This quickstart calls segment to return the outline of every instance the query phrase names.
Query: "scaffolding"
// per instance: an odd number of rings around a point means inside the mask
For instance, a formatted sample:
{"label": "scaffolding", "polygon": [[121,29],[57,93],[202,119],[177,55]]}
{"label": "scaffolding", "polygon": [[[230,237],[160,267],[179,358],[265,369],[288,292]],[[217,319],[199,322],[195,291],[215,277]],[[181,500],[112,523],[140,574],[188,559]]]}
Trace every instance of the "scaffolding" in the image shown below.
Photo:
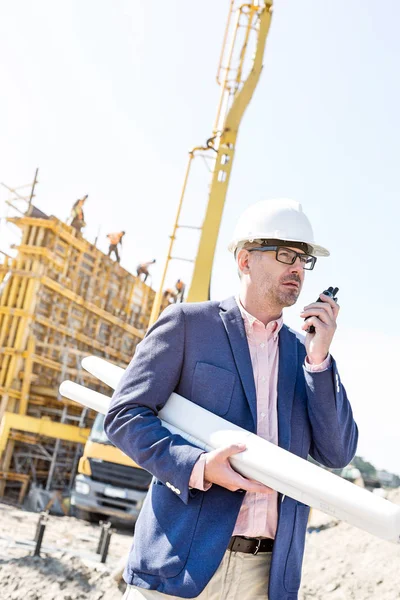
{"label": "scaffolding", "polygon": [[60,220],[31,210],[30,214],[39,214],[42,218],[31,216],[14,217],[7,219],[21,230],[21,237],[16,256],[0,255],[0,497],[21,504],[31,483],[48,490],[67,490],[71,488],[82,446],[87,439],[95,414],[59,396],[58,389],[60,382],[67,378],[106,393],[110,391],[80,368],[81,357],[92,354],[104,357],[122,366],[128,364],[147,328],[155,293],[150,287],[116,263]]}

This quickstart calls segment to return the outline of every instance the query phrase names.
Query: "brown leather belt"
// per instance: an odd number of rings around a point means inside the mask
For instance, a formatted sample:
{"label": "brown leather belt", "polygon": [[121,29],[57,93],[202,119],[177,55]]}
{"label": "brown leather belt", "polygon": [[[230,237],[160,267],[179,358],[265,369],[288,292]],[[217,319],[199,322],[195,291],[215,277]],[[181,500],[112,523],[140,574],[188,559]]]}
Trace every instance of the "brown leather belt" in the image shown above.
{"label": "brown leather belt", "polygon": [[269,538],[250,538],[242,536],[232,536],[228,545],[228,550],[233,552],[237,552],[250,553],[255,555],[261,552],[272,552],[274,543],[274,540]]}

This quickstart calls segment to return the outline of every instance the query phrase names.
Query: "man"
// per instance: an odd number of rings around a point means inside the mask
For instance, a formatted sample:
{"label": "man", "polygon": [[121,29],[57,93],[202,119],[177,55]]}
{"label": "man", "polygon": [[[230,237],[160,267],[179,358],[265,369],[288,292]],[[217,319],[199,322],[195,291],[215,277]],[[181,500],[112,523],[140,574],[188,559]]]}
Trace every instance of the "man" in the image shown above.
{"label": "man", "polygon": [[175,285],[176,293],[175,303],[176,302],[183,302],[183,299],[185,291],[185,287],[186,287],[184,283],[181,279],[178,279]]}
{"label": "man", "polygon": [[142,280],[144,282],[146,282],[147,278],[150,274],[148,269],[150,265],[154,264],[157,261],[154,259],[151,261],[139,264],[137,268],[137,275],[140,279],[142,275],[144,276]]}
{"label": "man", "polygon": [[176,302],[176,290],[175,290],[171,288],[168,288],[164,290],[163,295],[163,302],[167,302],[169,304]]}
{"label": "man", "polygon": [[71,210],[70,225],[76,230],[79,235],[82,229],[86,226],[83,209],[83,207],[89,195],[85,195],[82,199],[78,199],[74,204]]}
{"label": "man", "polygon": [[122,239],[125,235],[125,231],[120,231],[122,232],[108,234],[107,237],[109,239],[110,243],[109,248],[108,255],[110,258],[113,251],[115,254],[116,260],[119,264],[120,260],[120,257],[118,251],[118,244],[122,245]]}
{"label": "man", "polygon": [[300,205],[292,201],[265,201],[253,205],[241,216],[229,249],[234,253],[240,277],[240,296],[223,301],[173,305],[166,309],[139,346],[114,395],[104,424],[108,438],[155,476],[135,528],[134,542],[124,576],[129,585],[126,597],[130,600],[161,600],[168,598],[198,598],[202,600],[297,600],[309,507],[239,475],[230,466],[229,457],[245,449],[239,444],[206,453],[177,435],[171,435],[156,415],[174,391],[224,418],[306,459],[308,454],[321,463],[332,468],[342,468],[354,457],[357,441],[357,428],[333,358],[329,354],[339,308],[331,298],[321,295],[321,302],[309,304],[300,314],[304,331],[312,324],[316,330],[302,339],[282,323],[282,308],[295,304],[303,284],[306,270],[313,269],[317,256],[329,256],[328,250],[314,243],[312,228]]}

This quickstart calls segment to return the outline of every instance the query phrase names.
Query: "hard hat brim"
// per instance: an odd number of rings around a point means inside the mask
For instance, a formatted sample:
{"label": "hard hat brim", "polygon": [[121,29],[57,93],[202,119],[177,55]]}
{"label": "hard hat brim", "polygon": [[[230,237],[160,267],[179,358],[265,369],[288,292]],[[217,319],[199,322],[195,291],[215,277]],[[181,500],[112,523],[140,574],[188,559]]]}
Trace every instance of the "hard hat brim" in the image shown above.
{"label": "hard hat brim", "polygon": [[[317,257],[326,257],[330,256],[329,250],[317,244],[308,242],[306,240],[292,239],[285,238],[285,241],[291,242],[302,243],[306,243],[310,248],[310,255]],[[233,253],[234,253],[238,246],[247,242],[253,242],[253,241],[265,239],[265,235],[254,235],[251,240],[247,238],[237,240],[233,240],[228,246],[228,250]]]}

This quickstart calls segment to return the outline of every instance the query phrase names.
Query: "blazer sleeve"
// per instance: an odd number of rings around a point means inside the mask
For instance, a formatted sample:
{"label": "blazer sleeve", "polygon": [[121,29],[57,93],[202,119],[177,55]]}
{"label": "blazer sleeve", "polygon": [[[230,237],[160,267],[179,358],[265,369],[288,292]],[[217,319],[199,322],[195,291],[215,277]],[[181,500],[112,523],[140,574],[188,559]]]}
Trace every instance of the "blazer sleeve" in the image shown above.
{"label": "blazer sleeve", "polygon": [[341,382],[335,361],[332,358],[332,365],[322,372],[309,372],[303,366],[308,400],[308,412],[312,430],[310,454],[317,461],[330,468],[343,468],[352,460],[356,452],[358,437],[358,429],[353,417],[352,410],[344,387]]}
{"label": "blazer sleeve", "polygon": [[160,481],[168,486],[186,505],[189,500],[189,480],[195,463],[204,451],[187,441],[180,435],[171,434],[162,424],[157,415],[177,386],[180,378],[184,355],[185,333],[185,315],[179,304],[165,310],[138,346],[131,362],[125,372],[113,395],[108,413],[105,418],[104,429],[109,439],[140,466],[148,471]]}

